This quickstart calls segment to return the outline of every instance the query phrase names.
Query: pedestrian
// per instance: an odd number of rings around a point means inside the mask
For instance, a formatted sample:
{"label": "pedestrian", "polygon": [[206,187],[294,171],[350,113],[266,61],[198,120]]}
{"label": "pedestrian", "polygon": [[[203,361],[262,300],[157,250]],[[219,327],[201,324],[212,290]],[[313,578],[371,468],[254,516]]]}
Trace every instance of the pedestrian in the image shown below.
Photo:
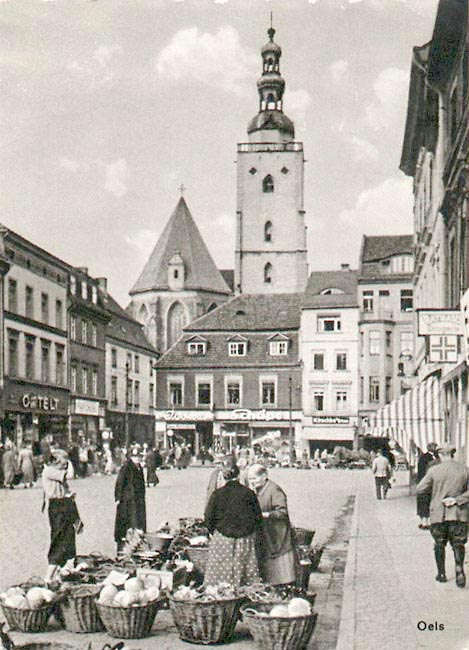
{"label": "pedestrian", "polygon": [[113,457],[112,452],[108,443],[103,444],[104,467],[104,473],[107,475],[111,475],[113,471]]}
{"label": "pedestrian", "polygon": [[[420,455],[417,465],[417,482],[420,482],[424,477],[430,466],[436,462],[439,462],[436,454],[437,444],[431,441],[427,446],[427,452]],[[417,514],[420,518],[420,522],[418,526],[421,529],[430,529],[430,522],[429,518],[430,514],[430,508],[431,494],[417,494]]]}
{"label": "pedestrian", "polygon": [[178,470],[182,470],[183,456],[183,450],[181,446],[177,442],[174,451],[174,459]]}
{"label": "pedestrian", "polygon": [[14,480],[17,468],[17,466],[14,447],[8,439],[5,444],[5,450],[3,454],[2,460],[2,464],[4,481],[5,486],[11,488],[9,489],[14,489]]}
{"label": "pedestrian", "polygon": [[31,443],[27,443],[20,451],[18,455],[18,468],[22,474],[22,480],[24,488],[33,487],[34,479],[34,469],[32,448]]}
{"label": "pedestrian", "polygon": [[389,480],[391,473],[391,469],[389,461],[384,455],[382,450],[379,449],[372,465],[372,471],[375,478],[376,494],[378,500],[385,499],[387,498],[387,492],[389,488]]}
{"label": "pedestrian", "polygon": [[262,515],[257,496],[248,488],[238,482],[239,470],[235,463],[223,469],[223,477],[226,482],[224,486],[214,491],[210,498],[205,513],[205,524],[212,536],[209,547],[207,563],[204,579],[204,585],[216,585],[224,582],[236,587],[258,582],[259,575],[256,548],[259,540],[259,535],[262,529]]}
{"label": "pedestrian", "polygon": [[160,482],[156,473],[156,459],[155,450],[150,447],[146,453],[146,483],[147,487],[153,486],[154,487]]}
{"label": "pedestrian", "polygon": [[156,469],[160,468],[163,464],[164,460],[159,448],[155,448],[154,450],[155,466]]}
{"label": "pedestrian", "polygon": [[46,433],[40,441],[40,447],[43,463],[46,464],[49,462],[51,455],[51,447],[49,437]]}
{"label": "pedestrian", "polygon": [[69,459],[73,466],[74,476],[79,476],[80,472],[79,450],[77,444],[73,442],[68,449],[68,453]]}
{"label": "pedestrian", "polygon": [[69,490],[66,477],[68,465],[68,455],[62,450],[58,449],[52,452],[42,474],[42,484],[44,492],[43,510],[47,507],[49,521],[51,533],[50,544],[48,555],[48,567],[44,581],[49,584],[56,578],[61,566],[72,566],[76,555],[76,533],[83,529],[83,525],[80,519],[73,494]]}
{"label": "pedestrian", "polygon": [[236,466],[236,461],[232,455],[228,455],[223,458],[222,462],[222,466],[214,469],[211,474],[209,478],[209,482],[207,487],[206,500],[206,506],[207,506],[211,496],[216,489],[223,487],[226,483],[224,476],[224,469],[233,468],[231,467]]}
{"label": "pedestrian", "polygon": [[277,484],[268,478],[268,470],[260,464],[254,464],[248,468],[249,485],[257,496],[262,513],[263,520],[262,541],[260,545],[261,553],[259,560],[259,565],[261,577],[264,582],[274,585],[284,585],[296,583],[299,561],[295,546],[293,532],[289,517],[286,494]]}
{"label": "pedestrian", "polygon": [[124,462],[119,471],[115,486],[115,493],[116,511],[114,537],[117,544],[117,550],[120,551],[125,537],[129,529],[135,528],[146,532],[145,482],[142,468],[140,464],[139,452],[137,448],[132,448],[130,457]]}
{"label": "pedestrian", "polygon": [[465,588],[466,580],[464,569],[465,547],[468,535],[469,473],[464,465],[454,460],[452,456],[454,448],[445,444],[437,449],[440,462],[430,467],[424,477],[417,486],[417,494],[431,494],[430,511],[430,531],[434,541],[434,552],[437,569],[436,581],[447,582],[445,566],[445,554],[447,541],[452,546],[455,561],[456,583],[458,587]]}

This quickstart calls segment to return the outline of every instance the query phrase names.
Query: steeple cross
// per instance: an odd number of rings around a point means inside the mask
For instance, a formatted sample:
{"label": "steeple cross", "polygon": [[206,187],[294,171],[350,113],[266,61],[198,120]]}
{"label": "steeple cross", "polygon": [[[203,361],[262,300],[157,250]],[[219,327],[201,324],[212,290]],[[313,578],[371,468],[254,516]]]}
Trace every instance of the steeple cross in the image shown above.
{"label": "steeple cross", "polygon": [[181,184],[178,189],[179,189],[179,190],[181,194],[182,197],[184,194],[184,192],[187,188],[183,185],[185,184]]}

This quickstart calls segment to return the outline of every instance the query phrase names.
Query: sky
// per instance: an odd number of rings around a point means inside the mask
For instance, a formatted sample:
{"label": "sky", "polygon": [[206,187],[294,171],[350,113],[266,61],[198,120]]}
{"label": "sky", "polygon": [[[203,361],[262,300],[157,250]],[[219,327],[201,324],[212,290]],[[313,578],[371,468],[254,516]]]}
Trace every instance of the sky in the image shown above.
{"label": "sky", "polygon": [[259,109],[256,82],[261,72],[260,48],[266,43],[271,11],[276,32],[275,40],[282,48],[281,71],[286,83],[284,111],[295,122],[296,140],[305,143],[305,201],[309,270],[337,269],[342,262],[357,267],[362,235],[412,233],[412,182],[398,170],[405,122],[412,47],[431,40],[438,0],[119,0],[0,0],[0,222],[71,264],[88,267],[90,275],[107,277],[110,292],[125,307],[129,294],[180,196],[179,186],[185,185],[184,197],[219,269],[233,268],[236,203],[236,143],[247,141],[247,124]]}

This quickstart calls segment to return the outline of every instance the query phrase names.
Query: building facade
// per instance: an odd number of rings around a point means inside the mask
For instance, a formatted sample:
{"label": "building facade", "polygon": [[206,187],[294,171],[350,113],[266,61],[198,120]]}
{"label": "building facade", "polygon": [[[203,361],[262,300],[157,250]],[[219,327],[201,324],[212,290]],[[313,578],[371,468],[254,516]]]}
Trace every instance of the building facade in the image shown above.
{"label": "building facade", "polygon": [[340,271],[312,272],[309,278],[307,289],[302,301],[301,324],[301,354],[303,374],[303,409],[302,442],[309,456],[317,449],[331,451],[338,445],[351,448],[356,440],[358,420],[358,328],[359,313],[357,298],[357,271],[350,270],[347,264]]}
{"label": "building facade", "polygon": [[280,73],[281,48],[273,41],[275,30],[271,28],[268,32],[270,41],[262,48],[262,74],[257,83],[259,96],[259,112],[250,122],[248,128],[249,141],[238,145],[237,168],[237,211],[235,265],[235,292],[248,294],[297,293],[305,291],[308,273],[307,260],[305,217],[303,202],[304,180],[304,165],[303,144],[295,141],[294,125],[283,112],[283,97],[285,82]]}

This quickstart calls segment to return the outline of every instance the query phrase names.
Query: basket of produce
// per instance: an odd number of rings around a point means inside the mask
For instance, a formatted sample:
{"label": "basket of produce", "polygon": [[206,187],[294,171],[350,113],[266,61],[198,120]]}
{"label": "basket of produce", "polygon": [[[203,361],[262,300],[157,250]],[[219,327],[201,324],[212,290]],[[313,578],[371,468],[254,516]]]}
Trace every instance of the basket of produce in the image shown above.
{"label": "basket of produce", "polygon": [[123,584],[121,589],[112,584],[104,585],[96,602],[97,610],[100,618],[110,636],[118,638],[133,639],[142,638],[149,635],[157,613],[162,606],[164,599],[158,586],[151,581],[151,575],[144,582],[139,578],[129,578]]}
{"label": "basket of produce", "polygon": [[272,606],[266,603],[255,603],[241,608],[241,614],[260,650],[301,650],[306,648],[316,625],[317,614],[313,612],[310,602],[302,598],[294,598],[287,602]]}
{"label": "basket of produce", "polygon": [[315,535],[315,531],[299,527],[295,527],[293,528],[296,539],[297,544],[301,546],[310,546]]}
{"label": "basket of produce", "polygon": [[316,597],[316,593],[309,592],[304,588],[292,585],[279,585],[275,586],[267,584],[261,582],[242,587],[240,591],[244,597],[243,605],[247,607],[251,604],[261,604],[267,607],[272,607],[277,604],[288,604],[294,598],[299,598],[307,600],[313,608]]}
{"label": "basket of produce", "polygon": [[225,584],[196,589],[182,586],[170,597],[169,603],[174,622],[180,638],[185,641],[200,644],[212,644],[223,643],[229,640],[233,634],[239,614],[239,609],[242,599],[235,592],[232,586]]}
{"label": "basket of produce", "polygon": [[30,586],[26,585],[22,586],[11,587],[4,593],[0,595],[0,605],[10,630],[17,630],[23,632],[44,632],[57,600],[57,594],[46,587],[36,586]]}
{"label": "basket of produce", "polygon": [[67,585],[63,590],[60,601],[60,609],[63,618],[65,629],[71,632],[78,633],[90,633],[102,631],[104,628],[97,609],[96,602],[96,598],[100,591],[100,587],[93,585]]}
{"label": "basket of produce", "polygon": [[145,533],[145,540],[151,550],[156,551],[162,552],[166,552],[174,539],[174,536],[169,533],[163,532],[155,532],[151,533]]}

